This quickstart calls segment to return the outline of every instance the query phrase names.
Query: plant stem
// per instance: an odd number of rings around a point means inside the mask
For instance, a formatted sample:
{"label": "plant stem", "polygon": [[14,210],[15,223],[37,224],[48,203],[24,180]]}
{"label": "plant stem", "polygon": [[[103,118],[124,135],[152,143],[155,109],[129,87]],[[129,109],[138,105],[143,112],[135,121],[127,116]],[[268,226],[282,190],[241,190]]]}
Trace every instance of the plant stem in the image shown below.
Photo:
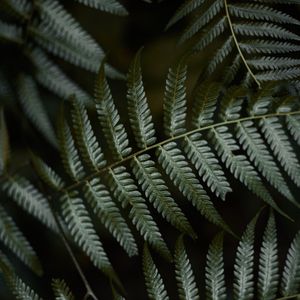
{"label": "plant stem", "polygon": [[297,297],[300,297],[300,294],[296,294],[294,295],[287,296],[283,297],[274,299],[277,300],[282,300],[289,299],[293,299]]}
{"label": "plant stem", "polygon": [[227,0],[224,0],[225,11],[226,13],[226,17],[228,21],[231,33],[232,36],[237,49],[240,56],[247,70],[255,82],[258,86],[260,89],[261,85],[260,83],[257,79],[255,75],[249,66],[245,57],[241,50],[240,46],[233,28],[233,26],[229,12]]}

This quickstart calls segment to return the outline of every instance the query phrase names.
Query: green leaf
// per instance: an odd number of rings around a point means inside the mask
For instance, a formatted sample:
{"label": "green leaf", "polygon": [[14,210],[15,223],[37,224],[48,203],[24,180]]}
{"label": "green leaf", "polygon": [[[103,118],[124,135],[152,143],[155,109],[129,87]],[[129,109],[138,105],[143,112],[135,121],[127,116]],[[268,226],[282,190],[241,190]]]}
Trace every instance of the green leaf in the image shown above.
{"label": "green leaf", "polygon": [[226,298],[225,277],[224,273],[223,250],[223,233],[219,233],[213,240],[210,245],[206,260],[205,276],[206,278],[205,282],[206,284],[206,299],[211,300],[223,300]]}
{"label": "green leaf", "polygon": [[148,250],[147,244],[144,245],[143,260],[143,271],[145,278],[145,282],[149,299],[154,300],[168,300],[169,298],[166,291],[162,278],[156,266],[155,265],[150,253],[149,248]]}
{"label": "green leaf", "polygon": [[60,279],[53,279],[52,282],[52,288],[54,292],[55,298],[55,300],[75,300],[75,299],[71,291],[67,285],[64,280]]}
{"label": "green leaf", "polygon": [[9,163],[10,155],[10,151],[9,140],[6,123],[5,121],[3,109],[1,107],[0,109],[0,175],[4,174],[5,170],[6,171],[8,163]]}
{"label": "green leaf", "polygon": [[275,220],[272,210],[264,233],[263,240],[260,252],[259,264],[258,279],[258,295],[259,299],[268,300],[274,299],[276,298],[278,282],[279,277],[278,260],[278,247],[276,229]]}
{"label": "green leaf", "polygon": [[175,265],[175,269],[177,284],[179,295],[178,295],[180,300],[184,300],[187,299],[192,300],[196,300],[200,299],[198,290],[196,285],[195,278],[193,273],[191,264],[188,258],[186,253],[182,236],[180,236],[177,241],[175,247],[174,259]]}
{"label": "green leaf", "polygon": [[285,262],[285,264],[282,277],[281,286],[281,294],[284,296],[289,296],[295,294],[299,292],[300,282],[300,232],[298,232],[295,237],[290,246],[288,252]]}
{"label": "green leaf", "polygon": [[128,111],[130,123],[138,146],[139,148],[143,149],[155,143],[156,139],[155,134],[154,125],[152,121],[152,117],[151,112],[148,105],[147,100],[144,89],[141,70],[141,61],[140,63],[141,49],[136,55],[133,61],[130,65],[127,77],[127,83],[128,89],[127,93],[128,105]]}

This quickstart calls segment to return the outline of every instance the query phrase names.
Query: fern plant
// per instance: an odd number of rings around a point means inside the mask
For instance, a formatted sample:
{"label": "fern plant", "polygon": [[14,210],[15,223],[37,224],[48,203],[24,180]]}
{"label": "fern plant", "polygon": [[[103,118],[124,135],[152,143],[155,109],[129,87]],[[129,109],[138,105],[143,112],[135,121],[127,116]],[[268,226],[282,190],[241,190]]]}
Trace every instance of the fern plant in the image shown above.
{"label": "fern plant", "polygon": [[225,83],[230,83],[235,79],[241,67],[245,74],[243,82],[247,85],[255,84],[260,87],[265,82],[293,79],[298,86],[299,72],[299,57],[293,54],[299,52],[299,37],[296,31],[300,21],[288,14],[286,6],[300,4],[299,0],[291,1],[259,1],[245,1],[209,0],[205,1],[199,0],[187,0],[177,11],[169,22],[167,27],[171,26],[186,16],[196,12],[194,17],[181,36],[180,42],[184,42],[199,33],[193,51],[204,51],[210,44],[214,44],[214,54],[209,60],[204,76],[210,76],[217,70],[219,65],[226,61],[227,71],[221,74]]}
{"label": "fern plant", "polygon": [[[119,264],[112,256],[112,250],[105,241],[109,237],[119,246],[117,251],[140,263],[140,274],[144,273],[145,291],[150,299],[172,299],[173,294],[165,283],[167,279],[161,270],[163,265],[174,265],[174,278],[177,284],[177,298],[182,299],[245,299],[291,299],[300,295],[300,240],[298,231],[290,246],[283,264],[275,218],[295,227],[297,219],[288,210],[291,206],[298,215],[299,203],[297,194],[300,183],[299,147],[300,143],[300,117],[299,100],[292,89],[293,82],[283,84],[267,79],[268,83],[259,82],[259,90],[242,84],[234,85],[231,81],[217,82],[213,76],[198,80],[192,92],[188,92],[188,54],[178,60],[168,71],[164,88],[161,123],[156,121],[150,108],[142,74],[140,49],[130,64],[126,79],[127,86],[126,105],[116,103],[107,76],[111,74],[103,61],[96,77],[94,99],[87,104],[71,85],[50,76],[51,72],[44,72],[54,86],[62,86],[69,101],[62,106],[57,122],[57,137],[60,157],[54,167],[44,153],[30,152],[32,169],[22,172],[11,169],[10,141],[4,110],[0,109],[0,179],[1,197],[8,200],[0,204],[0,276],[16,299],[42,299],[50,296],[20,272],[12,254],[39,277],[43,275],[45,267],[36,243],[10,210],[14,203],[53,232],[65,247],[85,288],[84,299],[96,299],[108,297],[101,289],[107,285],[111,292],[109,299],[128,299]],[[224,206],[232,208],[226,199],[239,188],[246,190],[263,205],[269,208],[270,214],[260,243],[256,241],[255,228],[262,211],[257,212],[240,238],[235,222],[226,216]],[[207,225],[220,232],[210,243],[203,270],[203,280],[198,290],[196,267],[189,258],[189,249],[184,244],[184,239],[192,245],[205,241],[202,228],[194,224],[193,213]],[[39,46],[48,48],[56,55],[63,55],[61,43],[74,43],[72,50],[81,53],[88,42],[77,29],[67,33],[74,21],[69,19],[70,27],[60,28],[61,40],[52,43],[42,38],[53,31],[43,28],[44,35],[35,41]],[[23,75],[21,93],[26,96],[24,106],[29,115],[37,108],[39,113],[36,122],[46,132],[51,127],[41,121],[44,117],[43,110],[36,100],[35,81],[28,75]],[[53,299],[74,299],[79,295],[60,274],[45,274],[54,279],[47,284],[52,287]],[[92,266],[102,271],[99,296],[85,274],[82,260],[77,256],[88,257]],[[223,253],[223,237],[238,243],[230,275]],[[184,5],[172,22],[203,4],[203,13],[210,14],[210,8],[204,3],[191,0]],[[291,22],[292,18],[259,3],[261,11],[272,11],[273,21],[282,18]],[[257,4],[236,4],[253,17],[260,14]],[[174,244],[165,227],[170,228],[177,240]],[[252,205],[245,202],[247,218],[251,218],[249,209]],[[47,10],[44,16],[47,23],[52,16]],[[108,2],[109,7],[120,8],[114,1]],[[97,1],[78,1],[93,6]],[[74,40],[69,40],[69,33],[78,34]],[[36,5],[57,5],[45,1]],[[231,8],[224,1],[226,13]],[[74,56],[74,63],[83,62]],[[31,26],[42,25],[36,20]],[[57,21],[62,10],[57,11]],[[95,60],[91,67],[98,67]],[[11,33],[7,26],[5,34]],[[225,255],[231,251],[226,247]],[[227,21],[233,26],[227,14]],[[262,30],[262,24],[255,24]]]}
{"label": "fern plant", "polygon": [[[3,0],[0,5],[0,37],[1,49],[5,53],[1,65],[0,73],[1,97],[11,102],[17,98],[25,115],[47,139],[52,145],[57,146],[57,142],[50,118],[45,107],[46,103],[42,99],[37,85],[42,85],[63,99],[68,99],[70,89],[82,102],[90,102],[90,95],[80,87],[67,76],[60,67],[49,55],[56,56],[69,63],[93,72],[97,71],[104,56],[104,52],[94,39],[89,35],[64,7],[60,1]],[[78,2],[93,8],[120,15],[128,14],[124,7],[115,0],[105,1],[94,0],[88,1],[79,0]],[[21,61],[13,68],[14,62],[9,59],[11,49],[16,49]],[[113,77],[118,77],[122,75],[108,65],[108,73]],[[28,64],[30,64],[32,71],[28,72]]]}

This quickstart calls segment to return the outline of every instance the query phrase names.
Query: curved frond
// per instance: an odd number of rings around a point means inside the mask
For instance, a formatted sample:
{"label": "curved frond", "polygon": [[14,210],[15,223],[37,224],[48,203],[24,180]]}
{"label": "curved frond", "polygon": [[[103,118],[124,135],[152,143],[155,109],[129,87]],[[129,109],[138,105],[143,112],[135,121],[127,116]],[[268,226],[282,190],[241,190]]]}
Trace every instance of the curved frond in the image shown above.
{"label": "curved frond", "polygon": [[165,289],[165,287],[161,276],[157,268],[154,263],[149,250],[146,244],[144,245],[143,260],[143,271],[145,278],[145,282],[149,299],[154,300],[168,300],[169,298]]}
{"label": "curved frond", "polygon": [[27,212],[35,217],[47,226],[53,230],[57,232],[57,226],[50,208],[47,200],[42,193],[39,192],[26,178],[18,176],[10,177],[6,180],[2,186],[2,188],[7,194],[10,197],[21,207]]}
{"label": "curved frond", "polygon": [[53,279],[52,282],[52,288],[55,296],[55,300],[73,300],[75,299],[72,293],[67,285],[64,280],[60,279]]}
{"label": "curved frond", "polygon": [[300,282],[300,233],[298,232],[291,244],[286,258],[284,270],[283,271],[281,287],[281,292],[283,296],[289,296],[295,294],[299,292]]}
{"label": "curved frond", "polygon": [[22,232],[17,226],[14,221],[2,206],[0,204],[0,240],[10,249],[29,267],[35,272],[40,275],[42,274],[42,267],[40,262],[35,252],[27,239]]}
{"label": "curved frond", "polygon": [[214,238],[209,247],[209,250],[207,256],[207,261],[206,259],[207,264],[205,269],[206,285],[206,296],[208,300],[223,300],[226,298],[225,277],[224,273],[223,250],[223,234],[221,233]]}
{"label": "curved frond", "polygon": [[258,295],[260,299],[270,300],[276,298],[277,289],[279,277],[278,260],[278,250],[276,229],[275,220],[274,216],[272,210],[264,233],[260,254],[259,262],[258,281]]}
{"label": "curved frond", "polygon": [[176,242],[175,251],[174,255],[175,269],[177,284],[179,295],[179,299],[183,300],[185,299],[194,300],[198,300],[200,299],[198,290],[195,282],[195,278],[192,269],[191,264],[187,256],[184,246],[183,238],[181,235]]}
{"label": "curved frond", "polygon": [[129,68],[127,79],[128,90],[127,94],[128,104],[128,110],[129,118],[131,125],[137,144],[139,148],[143,149],[152,144],[156,141],[154,126],[152,120],[152,116],[148,104],[145,92],[142,78],[140,57],[141,55],[141,49],[136,55],[134,59]]}

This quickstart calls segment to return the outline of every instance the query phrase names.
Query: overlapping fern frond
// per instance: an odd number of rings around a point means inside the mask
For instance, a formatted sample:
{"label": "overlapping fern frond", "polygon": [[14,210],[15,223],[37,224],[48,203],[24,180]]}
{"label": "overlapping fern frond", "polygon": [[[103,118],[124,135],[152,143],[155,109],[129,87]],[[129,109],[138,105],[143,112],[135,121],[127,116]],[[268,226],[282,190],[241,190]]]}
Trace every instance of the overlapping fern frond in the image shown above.
{"label": "overlapping fern frond", "polygon": [[[62,98],[68,99],[71,89],[81,102],[90,102],[90,96],[84,91],[63,72],[50,56],[56,56],[72,64],[93,72],[97,72],[105,54],[102,49],[97,43],[66,10],[60,1],[4,0],[0,2],[0,47],[5,50],[5,47],[14,47],[19,50],[24,57],[26,64],[31,65],[32,71],[24,70],[18,66],[12,68],[11,62],[5,63],[6,58],[2,57],[3,61],[0,72],[6,75],[0,78],[0,86],[7,89],[6,85],[9,85],[8,89],[18,92],[7,95],[14,102],[16,97],[20,103],[25,115],[31,122],[53,146],[57,147],[57,141],[53,132],[52,125],[45,107],[45,103],[40,96],[37,84],[41,85]],[[125,8],[116,0],[105,1],[93,0],[76,0],[82,4],[114,14],[127,15]],[[120,77],[119,73],[107,64],[107,73],[113,77]],[[9,76],[14,76],[13,81],[8,80]],[[15,84],[15,77],[19,77]]]}
{"label": "overlapping fern frond", "polygon": [[[231,82],[235,78],[241,67],[246,71],[244,82],[248,85],[254,83],[260,86],[267,81],[298,79],[300,74],[298,53],[300,48],[299,37],[292,28],[300,26],[300,21],[287,13],[286,4],[299,4],[299,1],[245,1],[223,0],[186,0],[178,9],[167,25],[168,28],[190,14],[194,16],[180,38],[180,42],[185,41],[196,35],[198,37],[193,47],[193,51],[202,51],[210,45],[214,44],[215,53],[210,59],[204,75],[208,76],[219,70],[219,66],[228,66],[228,70],[222,73],[225,83]],[[226,61],[225,65],[221,63]]]}
{"label": "overlapping fern frond", "polygon": [[[299,202],[295,200],[285,179],[287,175],[299,186],[300,166],[287,131],[297,139],[299,104],[291,98],[281,97],[269,87],[252,95],[243,88],[235,87],[224,89],[219,85],[205,82],[197,87],[191,118],[187,113],[186,106],[187,99],[185,89],[186,65],[178,64],[170,69],[167,78],[164,105],[164,125],[166,136],[165,140],[156,142],[155,130],[142,81],[139,52],[132,63],[128,75],[128,113],[133,136],[136,142],[129,141],[129,132],[123,123],[115,104],[102,65],[96,84],[95,106],[103,133],[104,141],[97,139],[86,109],[83,105],[73,101],[71,128],[62,112],[59,121],[59,137],[63,165],[70,179],[64,183],[57,174],[39,158],[33,157],[34,166],[40,177],[61,199],[61,207],[63,218],[74,240],[100,269],[107,273],[112,272],[101,243],[97,236],[86,206],[90,206],[94,213],[130,256],[138,253],[135,235],[127,224],[118,204],[127,210],[129,219],[146,242],[164,256],[170,259],[170,252],[148,206],[153,207],[163,218],[181,232],[195,238],[196,235],[183,211],[172,194],[167,177],[184,197],[188,201],[198,210],[203,217],[227,231],[231,230],[214,205],[209,196],[208,189],[223,200],[231,188],[224,172],[228,170],[234,177],[275,210],[285,216],[285,212],[277,205],[262,178],[268,182],[292,203],[299,207]],[[42,195],[25,178],[8,178],[2,188],[22,206],[48,226],[55,227],[50,212]],[[111,156],[102,150],[103,141],[109,146]],[[279,165],[286,171],[284,175]],[[190,166],[195,166],[196,173]],[[190,118],[192,123],[186,122]]]}
{"label": "overlapping fern frond", "polygon": [[[223,241],[223,233],[218,234],[213,240],[209,247],[206,262],[206,267],[203,271],[205,278],[205,284],[201,285],[207,291],[198,290],[194,277],[192,266],[188,258],[183,242],[182,237],[178,239],[175,250],[174,259],[175,270],[174,274],[178,285],[178,294],[180,299],[200,299],[200,294],[206,293],[205,299],[217,300],[224,299],[233,294],[233,299],[240,300],[263,299],[267,300],[282,299],[296,299],[300,290],[300,262],[299,258],[300,236],[299,231],[295,236],[289,248],[285,259],[283,272],[279,271],[278,247],[275,220],[274,215],[271,213],[263,238],[259,258],[259,262],[256,269],[256,258],[259,254],[254,252],[255,230],[255,226],[258,215],[249,223],[240,241],[235,254],[234,273],[233,275],[234,279],[233,288],[227,287],[226,282],[224,266]],[[169,299],[169,297],[161,276],[148,250],[144,252],[144,273],[149,299]],[[289,278],[286,278],[286,272],[289,272]]]}

